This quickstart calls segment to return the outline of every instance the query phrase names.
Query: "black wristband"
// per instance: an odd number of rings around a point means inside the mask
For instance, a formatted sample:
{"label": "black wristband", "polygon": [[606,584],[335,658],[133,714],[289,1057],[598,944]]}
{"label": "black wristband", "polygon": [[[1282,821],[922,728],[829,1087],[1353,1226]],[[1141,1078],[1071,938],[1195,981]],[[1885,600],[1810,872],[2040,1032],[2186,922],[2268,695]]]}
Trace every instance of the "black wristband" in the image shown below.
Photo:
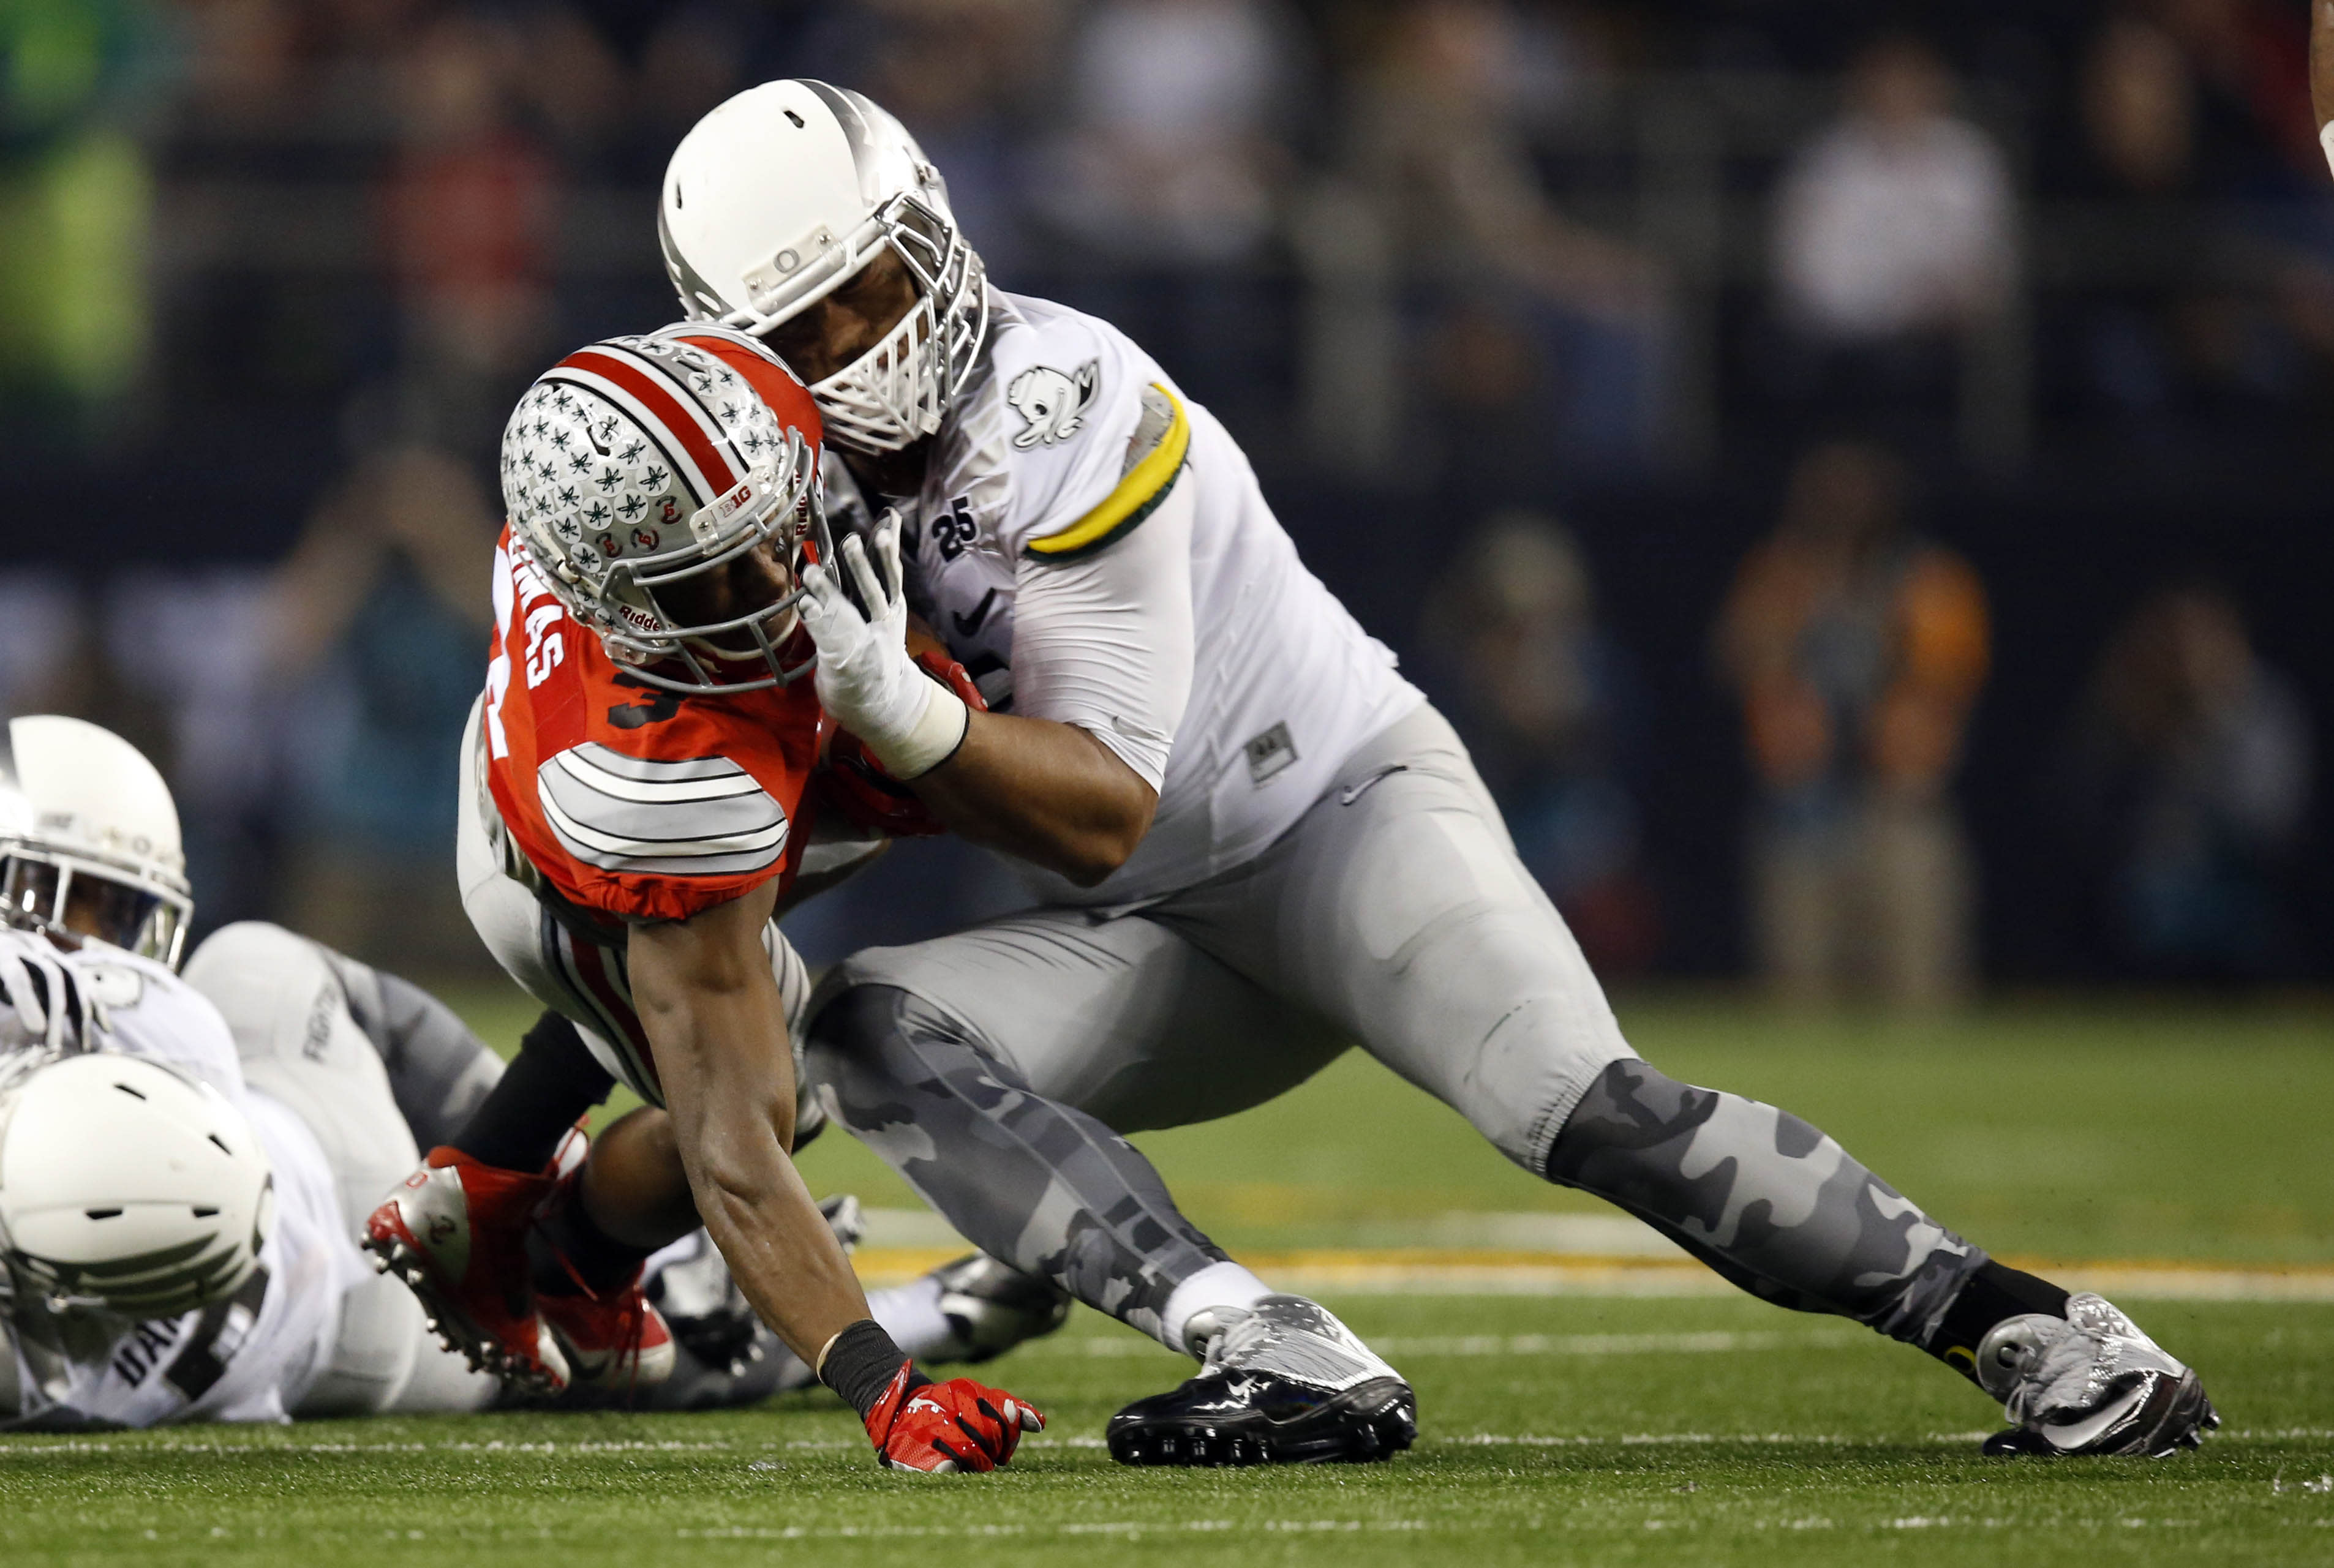
{"label": "black wristband", "polygon": [[[821,1380],[854,1408],[864,1420],[900,1370],[911,1361],[874,1319],[863,1319],[844,1329],[831,1342],[817,1371]],[[910,1367],[909,1387],[919,1387],[931,1381]]]}

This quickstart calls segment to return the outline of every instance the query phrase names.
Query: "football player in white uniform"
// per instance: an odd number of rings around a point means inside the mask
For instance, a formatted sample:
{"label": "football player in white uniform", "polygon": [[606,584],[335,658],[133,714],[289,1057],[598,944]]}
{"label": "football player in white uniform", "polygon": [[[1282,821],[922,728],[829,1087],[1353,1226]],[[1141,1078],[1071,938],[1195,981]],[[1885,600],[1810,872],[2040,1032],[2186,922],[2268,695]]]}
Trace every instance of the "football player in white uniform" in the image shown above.
{"label": "football player in white uniform", "polygon": [[[173,970],[191,910],[174,804],[153,766],[120,737],[76,719],[43,716],[12,720],[0,759],[0,871],[9,924],[0,929],[0,1222],[9,1296],[0,1370],[0,1410],[13,1426],[43,1429],[479,1409],[497,1387],[439,1349],[409,1294],[369,1269],[354,1234],[379,1178],[414,1149],[399,1096],[457,1115],[483,1090],[493,1058],[461,1031],[474,1059],[448,1061],[420,1044],[387,1059],[353,1019],[352,999],[390,1012],[402,986],[269,927],[233,926],[197,951],[185,979]],[[217,1003],[241,1013],[232,1032]]]}
{"label": "football player in white uniform", "polygon": [[[892,509],[805,577],[822,704],[949,828],[1034,866],[1041,907],[944,938],[846,961],[820,995],[806,1064],[834,1116],[883,1155],[974,1243],[1205,1362],[1191,1381],[1119,1413],[1107,1439],[1124,1462],[1187,1464],[1380,1457],[1412,1440],[1414,1402],[1403,1379],[1316,1303],[1272,1292],[1186,1220],[1123,1132],[1222,1116],[1297,1084],[1353,1042],[1468,1117],[1502,1153],[1543,1178],[1600,1194],[1664,1231],[1736,1284],[1781,1305],[1847,1314],[1952,1364],[2007,1406],[1994,1451],[2171,1452],[2213,1421],[2199,1380],[2106,1303],[2003,1266],[1925,1216],[1807,1122],[1738,1096],[1675,1083],[1636,1056],[1559,917],[1518,860],[1501,820],[1454,733],[1298,559],[1231,437],[1133,342],[1093,316],[992,289],[951,216],[942,178],[898,121],[863,96],[814,81],[776,81],[711,111],[678,147],[661,190],[660,238],[686,311],[763,339],[803,377],[869,509]],[[918,674],[902,640],[912,607],[980,685],[986,713]]]}
{"label": "football player in white uniform", "polygon": [[[401,1280],[377,1274],[356,1241],[377,1194],[415,1167],[418,1149],[456,1137],[503,1075],[503,1063],[447,1007],[417,987],[273,925],[246,921],[217,931],[174,973],[192,906],[170,793],[149,762],[119,736],[77,719],[43,716],[14,719],[0,736],[0,1065],[1,1423],[19,1429],[478,1410],[502,1391],[438,1336]],[[757,1320],[700,1231],[649,1261],[646,1292],[672,1328],[661,1376],[564,1399],[663,1409],[741,1404],[816,1380]],[[877,1320],[926,1362],[979,1360],[1061,1321],[1067,1303],[1032,1299],[1028,1283],[977,1256],[870,1297]],[[858,1228],[854,1203],[824,1205],[847,1249]]]}

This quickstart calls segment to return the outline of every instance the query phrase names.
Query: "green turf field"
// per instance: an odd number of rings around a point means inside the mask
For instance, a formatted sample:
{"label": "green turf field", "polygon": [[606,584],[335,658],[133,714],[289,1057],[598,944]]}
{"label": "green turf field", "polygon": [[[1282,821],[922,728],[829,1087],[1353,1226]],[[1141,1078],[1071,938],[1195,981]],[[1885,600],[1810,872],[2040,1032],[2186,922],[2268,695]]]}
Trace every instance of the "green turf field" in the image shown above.
{"label": "green turf field", "polygon": [[[1986,1463],[1973,1450],[1996,1415],[1973,1390],[1920,1356],[1837,1322],[1785,1314],[1737,1297],[1347,1295],[1330,1303],[1411,1374],[1421,1400],[1422,1445],[1388,1466],[1300,1472],[1124,1472],[1095,1446],[1111,1410],[1179,1377],[1184,1363],[1091,1313],[989,1369],[1055,1419],[1006,1476],[917,1480],[875,1471],[853,1419],[826,1396],[789,1396],[756,1411],[707,1417],[506,1416],[0,1442],[0,1551],[45,1563],[224,1561],[530,1563],[968,1561],[1028,1563],[1847,1563],[2334,1562],[2334,1303],[2126,1301],[2151,1331],[2203,1370],[2229,1424],[2203,1453],[2167,1462]],[[1623,1008],[1639,1048],[1676,1076],[1746,1090],[1805,1113],[1943,1218],[1998,1250],[2040,1256],[2321,1267],[2334,1259],[2334,1017],[2312,1008],[2013,1006],[1916,1031],[1789,1021],[1732,1005],[1673,1003]],[[1451,1235],[1467,1216],[1587,1207],[1507,1168],[1457,1121],[1366,1063],[1347,1060],[1297,1097],[1220,1125],[1143,1139],[1197,1217],[1235,1249],[1408,1246]],[[815,1187],[849,1187],[884,1207],[913,1202],[862,1150],[831,1136],[804,1156]],[[526,1020],[517,1009],[482,997],[473,1015],[504,1041]]]}

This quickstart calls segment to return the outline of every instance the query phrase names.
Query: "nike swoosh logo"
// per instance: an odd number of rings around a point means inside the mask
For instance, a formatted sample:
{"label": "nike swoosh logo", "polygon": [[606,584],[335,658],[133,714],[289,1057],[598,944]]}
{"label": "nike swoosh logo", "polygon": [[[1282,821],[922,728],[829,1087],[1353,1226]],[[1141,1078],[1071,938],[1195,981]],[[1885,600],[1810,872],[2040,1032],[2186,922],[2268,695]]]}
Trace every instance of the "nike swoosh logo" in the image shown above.
{"label": "nike swoosh logo", "polygon": [[969,614],[952,611],[951,620],[959,636],[969,637],[977,633],[989,617],[999,592],[993,587],[984,596],[979,604]]}
{"label": "nike swoosh logo", "polygon": [[2053,1446],[2066,1452],[2079,1451],[2134,1414],[2145,1403],[2155,1385],[2155,1374],[2145,1376],[2128,1394],[2101,1411],[2078,1421],[2066,1424],[2045,1423],[2040,1431]]}

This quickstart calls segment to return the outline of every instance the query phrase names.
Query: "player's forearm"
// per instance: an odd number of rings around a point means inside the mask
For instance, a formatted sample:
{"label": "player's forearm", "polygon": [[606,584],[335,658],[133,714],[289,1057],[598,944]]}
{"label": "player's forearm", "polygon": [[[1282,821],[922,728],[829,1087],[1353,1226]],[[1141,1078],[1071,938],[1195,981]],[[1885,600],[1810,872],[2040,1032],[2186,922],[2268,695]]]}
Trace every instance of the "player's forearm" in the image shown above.
{"label": "player's forearm", "polygon": [[862,1287],[791,1160],[773,1136],[766,1108],[746,1096],[716,1093],[676,1122],[697,1210],[748,1302],[791,1351],[813,1366],[824,1346],[845,1327],[870,1315]]}
{"label": "player's forearm", "polygon": [[1123,760],[1081,727],[1046,720],[975,712],[960,749],[948,762],[914,780],[911,787],[945,825],[960,836],[1010,852],[1085,886],[1098,884],[1124,863],[1148,831],[1158,802],[1155,791]]}
{"label": "player's forearm", "polygon": [[750,1303],[791,1350],[811,1362],[834,1333],[869,1314],[858,1281],[791,1161],[796,1082],[781,1000],[759,939],[773,898],[767,889],[686,922],[635,928],[629,948],[634,998],[651,1044],[694,1206]]}

